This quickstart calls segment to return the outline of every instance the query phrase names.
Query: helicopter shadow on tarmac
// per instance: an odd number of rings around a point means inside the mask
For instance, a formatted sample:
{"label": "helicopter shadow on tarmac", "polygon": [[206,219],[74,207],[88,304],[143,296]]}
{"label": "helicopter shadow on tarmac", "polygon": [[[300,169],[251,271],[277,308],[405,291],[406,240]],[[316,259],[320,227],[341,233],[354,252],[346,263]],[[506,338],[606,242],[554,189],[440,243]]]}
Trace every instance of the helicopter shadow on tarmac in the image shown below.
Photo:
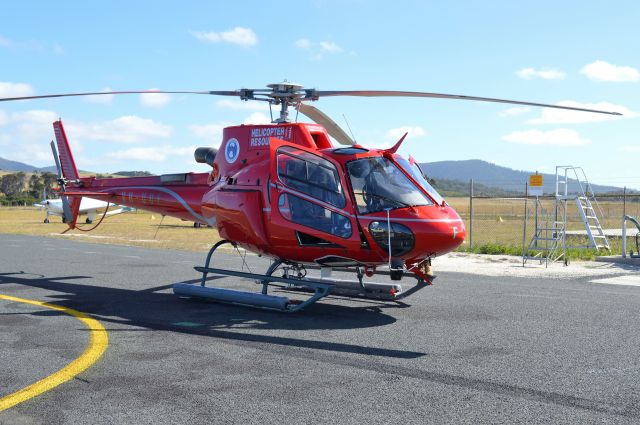
{"label": "helicopter shadow on tarmac", "polygon": [[[267,331],[345,329],[378,327],[392,324],[397,320],[384,312],[384,308],[401,308],[403,305],[384,305],[364,301],[361,306],[347,306],[327,303],[313,306],[301,313],[290,314],[189,299],[181,299],[172,293],[162,292],[172,285],[136,290],[91,285],[86,283],[92,276],[62,276],[50,277],[21,271],[14,273],[0,273],[0,285],[14,284],[54,291],[62,294],[50,295],[51,303],[65,306],[93,316],[104,323],[139,327],[143,330],[158,330],[213,337],[233,343],[252,345],[259,349],[261,345],[298,348],[406,359],[423,357],[426,353],[282,336]],[[259,333],[234,332],[233,328],[259,330]],[[107,331],[122,331],[118,326]]]}

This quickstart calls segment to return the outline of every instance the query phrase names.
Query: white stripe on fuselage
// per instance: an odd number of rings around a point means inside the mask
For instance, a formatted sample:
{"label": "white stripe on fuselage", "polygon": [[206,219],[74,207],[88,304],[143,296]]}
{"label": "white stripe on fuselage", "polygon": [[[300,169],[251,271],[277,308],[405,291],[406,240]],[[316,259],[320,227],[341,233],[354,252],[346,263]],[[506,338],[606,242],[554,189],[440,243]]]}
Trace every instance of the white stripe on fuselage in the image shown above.
{"label": "white stripe on fuselage", "polygon": [[195,212],[180,195],[173,191],[164,187],[152,186],[127,186],[125,187],[114,187],[102,190],[99,192],[107,192],[119,190],[120,191],[125,191],[131,189],[137,189],[154,190],[162,192],[168,194],[178,201],[194,218],[211,226],[213,226],[217,223],[215,218],[209,219]]}

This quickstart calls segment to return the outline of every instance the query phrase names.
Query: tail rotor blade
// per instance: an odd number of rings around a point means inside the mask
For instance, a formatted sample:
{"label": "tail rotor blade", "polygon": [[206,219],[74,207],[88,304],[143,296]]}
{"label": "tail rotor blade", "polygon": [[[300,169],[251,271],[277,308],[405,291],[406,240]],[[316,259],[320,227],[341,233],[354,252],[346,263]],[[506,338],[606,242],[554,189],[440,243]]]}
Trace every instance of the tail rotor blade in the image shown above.
{"label": "tail rotor blade", "polygon": [[[61,166],[55,142],[51,141],[50,145],[52,150],[53,155],[56,166],[58,178],[58,183],[60,187],[61,192],[64,193],[65,189],[65,185]],[[69,201],[67,196],[62,195],[61,199],[63,211],[63,216],[64,222],[68,224],[72,223],[73,219],[73,215]]]}
{"label": "tail rotor blade", "polygon": [[54,141],[51,141],[50,144],[54,159],[56,166],[58,179],[59,181],[63,179],[62,169],[61,166],[56,145]]}
{"label": "tail rotor blade", "polygon": [[61,198],[63,213],[64,223],[65,223],[71,226],[71,225],[73,221],[73,215],[70,204],[68,198],[68,197],[63,195]]}

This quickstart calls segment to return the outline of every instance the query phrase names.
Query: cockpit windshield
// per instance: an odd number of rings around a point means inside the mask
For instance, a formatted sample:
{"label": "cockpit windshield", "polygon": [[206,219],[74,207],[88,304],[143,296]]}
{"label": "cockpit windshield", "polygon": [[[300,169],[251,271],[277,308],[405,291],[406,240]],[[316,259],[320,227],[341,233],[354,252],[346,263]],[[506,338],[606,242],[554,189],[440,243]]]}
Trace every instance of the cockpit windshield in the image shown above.
{"label": "cockpit windshield", "polygon": [[444,201],[443,197],[439,194],[427,180],[417,163],[411,163],[403,158],[395,158],[397,163],[409,173],[414,179],[417,182],[423,187],[436,202],[438,205],[442,205]]}
{"label": "cockpit windshield", "polygon": [[393,162],[384,157],[376,156],[355,160],[347,163],[347,169],[355,197],[359,213],[364,214],[391,209],[403,208],[413,206],[434,205],[397,167]]}

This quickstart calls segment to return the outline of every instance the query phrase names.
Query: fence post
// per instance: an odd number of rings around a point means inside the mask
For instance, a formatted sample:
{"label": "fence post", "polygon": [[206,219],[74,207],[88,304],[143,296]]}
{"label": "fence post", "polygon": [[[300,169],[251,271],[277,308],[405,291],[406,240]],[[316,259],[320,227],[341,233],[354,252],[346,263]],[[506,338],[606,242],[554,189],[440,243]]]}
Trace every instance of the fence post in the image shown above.
{"label": "fence post", "polygon": [[624,186],[623,191],[623,217],[626,216],[626,186]]}
{"label": "fence post", "polygon": [[473,199],[474,195],[473,190],[473,179],[470,179],[470,192],[469,200],[470,198],[470,203],[469,216],[470,214],[469,223],[469,247],[472,248],[473,246]]}
{"label": "fence post", "polygon": [[528,183],[525,183],[524,202],[524,216],[523,237],[522,249],[523,261],[523,267],[524,265],[524,259],[525,254],[526,238],[527,230],[528,212],[527,206],[528,196]]}

